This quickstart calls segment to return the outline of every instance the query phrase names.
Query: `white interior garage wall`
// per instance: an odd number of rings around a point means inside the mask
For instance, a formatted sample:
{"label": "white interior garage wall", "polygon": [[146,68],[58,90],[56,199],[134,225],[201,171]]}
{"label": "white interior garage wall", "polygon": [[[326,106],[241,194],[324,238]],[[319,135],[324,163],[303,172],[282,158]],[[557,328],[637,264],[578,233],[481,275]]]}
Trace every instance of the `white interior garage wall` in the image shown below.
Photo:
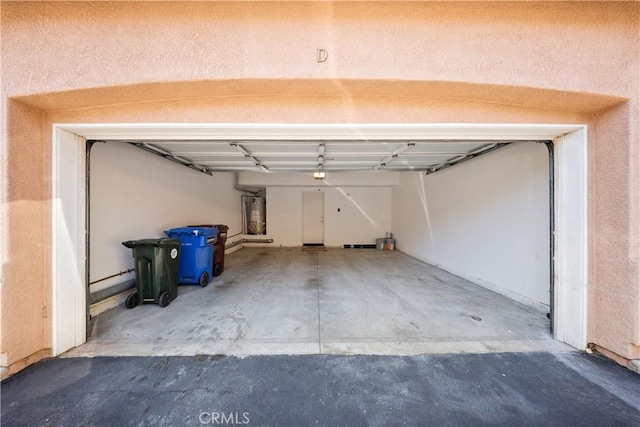
{"label": "white interior garage wall", "polygon": [[239,173],[239,181],[240,185],[265,187],[267,204],[267,237],[275,240],[270,246],[300,246],[303,242],[303,191],[324,191],[324,242],[326,246],[341,246],[345,244],[375,244],[375,238],[384,237],[385,232],[391,231],[391,188],[399,184],[399,173],[391,172],[328,172],[325,180],[320,181],[314,180],[311,173]]}
{"label": "white interior garage wall", "polygon": [[528,305],[543,309],[549,304],[549,232],[548,152],[544,144],[530,143],[517,143],[486,155],[428,176],[423,173],[406,173],[401,176],[400,186],[393,189],[393,222],[398,248],[408,254],[449,271],[457,275],[506,295]]}
{"label": "white interior garage wall", "polygon": [[[164,230],[196,223],[220,223],[229,225],[229,236],[241,232],[240,193],[234,189],[234,175],[230,173],[218,173],[208,176],[171,162],[124,143],[94,144],[91,153],[90,190],[90,282],[133,268],[132,251],[122,246],[121,242],[134,239],[164,237]],[[127,274],[91,285],[91,293],[132,278],[134,273]]]}
{"label": "white interior garage wall", "polygon": [[[318,189],[324,192],[324,240],[325,246],[341,246],[345,244],[375,244],[376,237],[384,237],[385,232],[391,230],[391,187],[325,187]],[[267,192],[267,224],[268,236],[274,239],[274,245],[283,246],[301,246],[303,242],[302,212],[304,191],[318,191],[311,187],[268,187]]]}

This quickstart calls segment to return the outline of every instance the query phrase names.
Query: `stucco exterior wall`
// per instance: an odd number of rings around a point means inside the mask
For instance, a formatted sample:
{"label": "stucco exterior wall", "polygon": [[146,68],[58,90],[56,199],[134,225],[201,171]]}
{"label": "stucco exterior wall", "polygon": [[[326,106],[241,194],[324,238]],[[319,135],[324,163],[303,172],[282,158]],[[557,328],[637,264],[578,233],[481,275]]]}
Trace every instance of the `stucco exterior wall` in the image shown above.
{"label": "stucco exterior wall", "polygon": [[[589,340],[626,359],[640,358],[640,191],[640,77],[640,3],[540,3],[306,2],[281,4],[277,2],[163,3],[93,2],[1,2],[2,81],[2,248],[1,365],[14,371],[29,362],[45,356],[51,345],[51,124],[65,122],[396,122],[585,123],[589,125]],[[327,62],[317,63],[315,51],[320,48],[328,50]]]}
{"label": "stucco exterior wall", "polygon": [[6,117],[8,124],[4,137],[5,145],[2,150],[5,157],[0,168],[3,172],[2,202],[3,225],[7,226],[0,234],[2,238],[2,279],[0,315],[2,345],[0,349],[0,361],[4,367],[17,363],[15,370],[25,366],[31,356],[37,359],[48,355],[50,336],[48,324],[50,306],[49,300],[51,282],[50,255],[50,178],[46,173],[50,156],[45,147],[51,144],[42,144],[44,136],[43,127],[45,113],[10,100]]}
{"label": "stucco exterior wall", "polygon": [[640,115],[632,110],[628,103],[598,115],[594,130],[596,143],[592,155],[593,166],[590,178],[593,189],[590,193],[591,203],[590,231],[593,236],[590,247],[591,273],[589,280],[590,301],[589,324],[589,335],[597,338],[590,341],[627,358],[640,358],[640,330],[639,245],[640,210],[638,204],[640,196],[639,165],[640,161],[637,126]]}

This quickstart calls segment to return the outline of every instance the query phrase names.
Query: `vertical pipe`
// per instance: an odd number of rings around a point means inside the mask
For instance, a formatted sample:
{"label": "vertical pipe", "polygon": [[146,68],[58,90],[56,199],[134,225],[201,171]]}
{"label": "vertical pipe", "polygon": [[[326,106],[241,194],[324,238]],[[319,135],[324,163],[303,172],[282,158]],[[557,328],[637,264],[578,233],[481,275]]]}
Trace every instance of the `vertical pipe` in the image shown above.
{"label": "vertical pipe", "polygon": [[242,225],[242,229],[243,235],[249,234],[248,233],[247,220],[246,203],[245,201],[248,196],[243,195],[242,197],[241,195],[241,209]]}
{"label": "vertical pipe", "polygon": [[549,155],[549,218],[550,262],[550,311],[549,315],[550,323],[550,332],[553,336],[554,331],[555,297],[555,184],[554,161],[554,145],[552,141],[544,142],[547,147]]}

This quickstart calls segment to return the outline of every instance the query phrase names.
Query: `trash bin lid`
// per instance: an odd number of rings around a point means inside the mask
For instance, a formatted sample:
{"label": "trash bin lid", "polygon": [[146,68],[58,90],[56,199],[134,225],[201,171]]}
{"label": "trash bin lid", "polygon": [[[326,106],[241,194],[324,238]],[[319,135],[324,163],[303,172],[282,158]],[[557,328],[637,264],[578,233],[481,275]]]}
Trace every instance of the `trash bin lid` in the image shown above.
{"label": "trash bin lid", "polygon": [[137,246],[180,246],[180,240],[172,238],[149,238],[145,239],[134,240],[122,242],[123,245],[129,248],[133,248]]}
{"label": "trash bin lid", "polygon": [[170,229],[164,232],[169,236],[190,235],[201,236],[214,237],[218,234],[218,230],[214,227],[193,227],[182,227]]}
{"label": "trash bin lid", "polygon": [[227,225],[221,224],[200,224],[198,225],[188,225],[188,227],[212,227],[217,228],[219,233],[223,233],[228,231],[229,227]]}

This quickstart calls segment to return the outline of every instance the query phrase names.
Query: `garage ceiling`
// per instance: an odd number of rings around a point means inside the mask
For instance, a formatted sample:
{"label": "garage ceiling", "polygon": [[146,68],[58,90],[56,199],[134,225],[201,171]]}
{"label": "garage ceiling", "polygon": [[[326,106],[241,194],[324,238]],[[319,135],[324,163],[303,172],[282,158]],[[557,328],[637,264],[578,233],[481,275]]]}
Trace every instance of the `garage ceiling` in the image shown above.
{"label": "garage ceiling", "polygon": [[432,171],[462,160],[506,145],[505,141],[361,141],[356,140],[326,141],[301,140],[297,141],[232,140],[226,141],[188,140],[175,140],[153,141],[136,140],[127,142],[153,153],[204,172],[257,171],[285,173],[289,172],[338,171]]}
{"label": "garage ceiling", "polygon": [[202,123],[198,124],[158,123],[122,124],[60,124],[55,127],[72,132],[89,140],[128,142],[153,153],[205,173],[220,171],[311,172],[321,169],[327,171],[360,171],[375,170],[432,172],[514,142],[534,141],[538,142],[547,141],[580,129],[582,125],[531,124],[292,124]]}

